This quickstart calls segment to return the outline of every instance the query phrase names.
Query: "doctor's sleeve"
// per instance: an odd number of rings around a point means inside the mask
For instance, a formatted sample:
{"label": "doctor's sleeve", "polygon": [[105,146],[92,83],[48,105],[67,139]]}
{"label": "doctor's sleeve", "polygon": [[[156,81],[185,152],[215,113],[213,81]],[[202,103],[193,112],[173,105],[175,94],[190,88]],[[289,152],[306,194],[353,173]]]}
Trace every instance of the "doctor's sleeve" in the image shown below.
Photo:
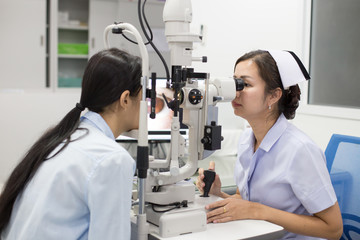
{"label": "doctor's sleeve", "polygon": [[132,187],[135,161],[125,152],[117,152],[109,155],[98,162],[89,180],[87,199],[90,215],[90,219],[88,237],[89,240],[106,239],[130,239],[131,230],[130,219],[131,201]]}

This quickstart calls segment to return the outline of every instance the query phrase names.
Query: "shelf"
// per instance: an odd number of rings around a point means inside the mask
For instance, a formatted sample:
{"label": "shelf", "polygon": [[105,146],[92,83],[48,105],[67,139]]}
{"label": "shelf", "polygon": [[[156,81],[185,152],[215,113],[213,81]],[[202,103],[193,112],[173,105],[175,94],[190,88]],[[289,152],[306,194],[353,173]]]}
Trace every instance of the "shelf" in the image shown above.
{"label": "shelf", "polygon": [[72,54],[58,54],[58,58],[62,58],[75,59],[88,59],[88,55]]}
{"label": "shelf", "polygon": [[86,31],[90,28],[86,25],[60,25],[59,24],[58,29],[63,30],[79,30]]}
{"label": "shelf", "polygon": [[58,87],[63,88],[77,88],[81,87],[82,79],[83,78],[59,78],[58,81]]}
{"label": "shelf", "polygon": [[[159,4],[163,5],[165,4],[165,0],[147,0],[146,4]],[[118,0],[121,2],[130,2],[135,4],[139,4],[138,3],[137,1],[129,0]]]}

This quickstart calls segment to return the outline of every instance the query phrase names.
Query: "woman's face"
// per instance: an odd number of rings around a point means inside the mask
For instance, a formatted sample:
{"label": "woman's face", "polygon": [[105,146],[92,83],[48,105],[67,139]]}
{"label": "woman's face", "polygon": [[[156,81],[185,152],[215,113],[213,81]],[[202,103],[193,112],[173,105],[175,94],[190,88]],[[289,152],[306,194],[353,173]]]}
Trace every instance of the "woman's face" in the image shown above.
{"label": "woman's face", "polygon": [[234,77],[243,79],[245,84],[244,90],[236,92],[236,98],[232,102],[232,106],[234,110],[234,114],[243,118],[249,121],[260,118],[266,115],[268,108],[264,94],[265,88],[265,82],[260,76],[258,72],[258,68],[256,64],[251,60],[247,60],[238,63],[235,68]]}

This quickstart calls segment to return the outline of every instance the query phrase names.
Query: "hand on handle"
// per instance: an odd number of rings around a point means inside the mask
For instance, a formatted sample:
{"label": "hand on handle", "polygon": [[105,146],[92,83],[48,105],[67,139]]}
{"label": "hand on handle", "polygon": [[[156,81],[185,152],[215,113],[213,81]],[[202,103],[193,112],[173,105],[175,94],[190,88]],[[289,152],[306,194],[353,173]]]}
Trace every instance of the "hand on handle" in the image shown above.
{"label": "hand on handle", "polygon": [[[222,196],[221,187],[221,182],[218,174],[215,173],[215,162],[211,161],[209,165],[209,169],[204,171],[204,169],[203,168],[199,168],[199,172],[198,170],[199,175],[196,182],[196,185],[199,190],[204,196],[208,196],[208,194],[212,194],[220,197]],[[214,178],[214,180],[211,179]]]}

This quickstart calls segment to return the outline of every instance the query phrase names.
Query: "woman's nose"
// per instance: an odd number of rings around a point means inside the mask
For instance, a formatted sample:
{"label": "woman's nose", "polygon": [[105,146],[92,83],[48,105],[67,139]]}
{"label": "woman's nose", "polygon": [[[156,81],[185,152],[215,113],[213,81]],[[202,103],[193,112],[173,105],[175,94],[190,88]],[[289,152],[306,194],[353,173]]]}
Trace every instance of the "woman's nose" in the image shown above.
{"label": "woman's nose", "polygon": [[240,91],[236,91],[236,97],[240,97]]}

